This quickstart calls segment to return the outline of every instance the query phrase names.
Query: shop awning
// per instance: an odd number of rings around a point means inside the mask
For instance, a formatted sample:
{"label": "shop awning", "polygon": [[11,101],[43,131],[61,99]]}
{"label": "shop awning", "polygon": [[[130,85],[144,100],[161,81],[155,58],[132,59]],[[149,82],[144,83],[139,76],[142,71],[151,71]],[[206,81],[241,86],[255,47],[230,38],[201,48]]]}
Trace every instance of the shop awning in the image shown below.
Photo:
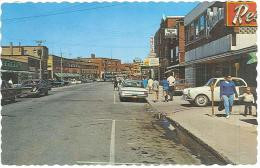
{"label": "shop awning", "polygon": [[80,74],[68,73],[55,73],[56,76],[60,78],[62,77],[63,78],[67,78],[80,77],[81,75]]}
{"label": "shop awning", "polygon": [[248,64],[252,64],[257,62],[257,59],[256,52],[250,52],[252,53],[248,53],[249,59],[247,63]]}
{"label": "shop awning", "polygon": [[240,55],[241,54],[249,53],[254,52],[257,50],[257,46],[253,46],[245,48],[238,50],[231,50],[231,51],[220,54],[215,55],[206,57],[205,58],[189,61],[184,64],[185,66],[199,63],[204,63],[210,61],[214,61],[222,59],[226,59],[232,57],[236,57]]}

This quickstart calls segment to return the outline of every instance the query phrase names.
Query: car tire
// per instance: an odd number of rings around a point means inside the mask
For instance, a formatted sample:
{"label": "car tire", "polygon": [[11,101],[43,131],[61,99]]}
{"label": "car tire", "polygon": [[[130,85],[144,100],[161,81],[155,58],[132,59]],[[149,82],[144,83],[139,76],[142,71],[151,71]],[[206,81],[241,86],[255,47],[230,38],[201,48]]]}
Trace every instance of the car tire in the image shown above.
{"label": "car tire", "polygon": [[196,96],[195,100],[195,104],[200,107],[204,107],[208,105],[209,100],[207,96],[202,94],[197,96]]}
{"label": "car tire", "polygon": [[119,97],[120,101],[120,102],[124,102],[126,100],[122,97]]}

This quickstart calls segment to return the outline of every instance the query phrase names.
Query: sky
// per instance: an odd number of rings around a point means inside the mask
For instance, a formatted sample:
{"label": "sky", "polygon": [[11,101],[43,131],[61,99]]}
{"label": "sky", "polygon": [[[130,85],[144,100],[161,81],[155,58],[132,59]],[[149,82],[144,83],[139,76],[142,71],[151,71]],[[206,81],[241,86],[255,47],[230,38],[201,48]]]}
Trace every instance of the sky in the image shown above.
{"label": "sky", "polygon": [[150,45],[150,37],[154,35],[158,29],[163,15],[168,16],[184,16],[197,6],[198,2],[167,2],[158,3],[152,2],[147,3],[143,2],[127,3],[129,2],[120,3],[116,2],[110,3],[63,3],[4,3],[1,7],[2,11],[1,20],[2,23],[1,32],[2,37],[1,42],[1,46],[9,45],[11,41],[14,45],[18,45],[20,41],[21,45],[36,45],[35,40],[46,40],[43,44],[49,48],[49,53],[58,55],[62,52],[64,57],[70,58],[83,57],[89,57],[92,52],[98,57],[104,57],[121,59],[124,62],[131,62],[135,58],[139,58],[143,59],[148,56]]}

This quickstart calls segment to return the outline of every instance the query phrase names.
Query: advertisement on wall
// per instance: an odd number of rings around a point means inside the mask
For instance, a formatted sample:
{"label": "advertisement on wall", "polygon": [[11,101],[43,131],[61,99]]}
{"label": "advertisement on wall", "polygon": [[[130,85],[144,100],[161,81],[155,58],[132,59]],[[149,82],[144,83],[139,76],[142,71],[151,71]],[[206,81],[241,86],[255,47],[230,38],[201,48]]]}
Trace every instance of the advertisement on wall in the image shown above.
{"label": "advertisement on wall", "polygon": [[250,2],[244,1],[246,2],[226,2],[226,18],[225,16],[226,22],[226,26],[257,26],[256,19],[257,15],[256,10],[256,2]]}

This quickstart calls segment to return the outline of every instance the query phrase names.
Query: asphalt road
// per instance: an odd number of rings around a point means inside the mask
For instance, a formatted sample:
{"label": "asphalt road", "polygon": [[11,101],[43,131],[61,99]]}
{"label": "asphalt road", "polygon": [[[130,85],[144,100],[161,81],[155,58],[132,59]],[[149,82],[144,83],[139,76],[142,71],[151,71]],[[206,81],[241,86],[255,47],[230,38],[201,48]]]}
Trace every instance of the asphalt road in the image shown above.
{"label": "asphalt road", "polygon": [[180,144],[174,142],[160,125],[160,122],[153,117],[153,113],[146,102],[119,102],[117,91],[113,91],[113,87],[111,83],[100,82],[73,86],[68,88],[59,88],[50,92],[50,95],[38,98],[24,98],[15,103],[6,105],[2,107],[2,164],[15,165],[47,164],[52,165],[57,164],[61,165],[68,164],[122,164],[126,163],[133,164],[147,163],[158,164],[199,164],[202,162],[191,154],[189,150]]}

